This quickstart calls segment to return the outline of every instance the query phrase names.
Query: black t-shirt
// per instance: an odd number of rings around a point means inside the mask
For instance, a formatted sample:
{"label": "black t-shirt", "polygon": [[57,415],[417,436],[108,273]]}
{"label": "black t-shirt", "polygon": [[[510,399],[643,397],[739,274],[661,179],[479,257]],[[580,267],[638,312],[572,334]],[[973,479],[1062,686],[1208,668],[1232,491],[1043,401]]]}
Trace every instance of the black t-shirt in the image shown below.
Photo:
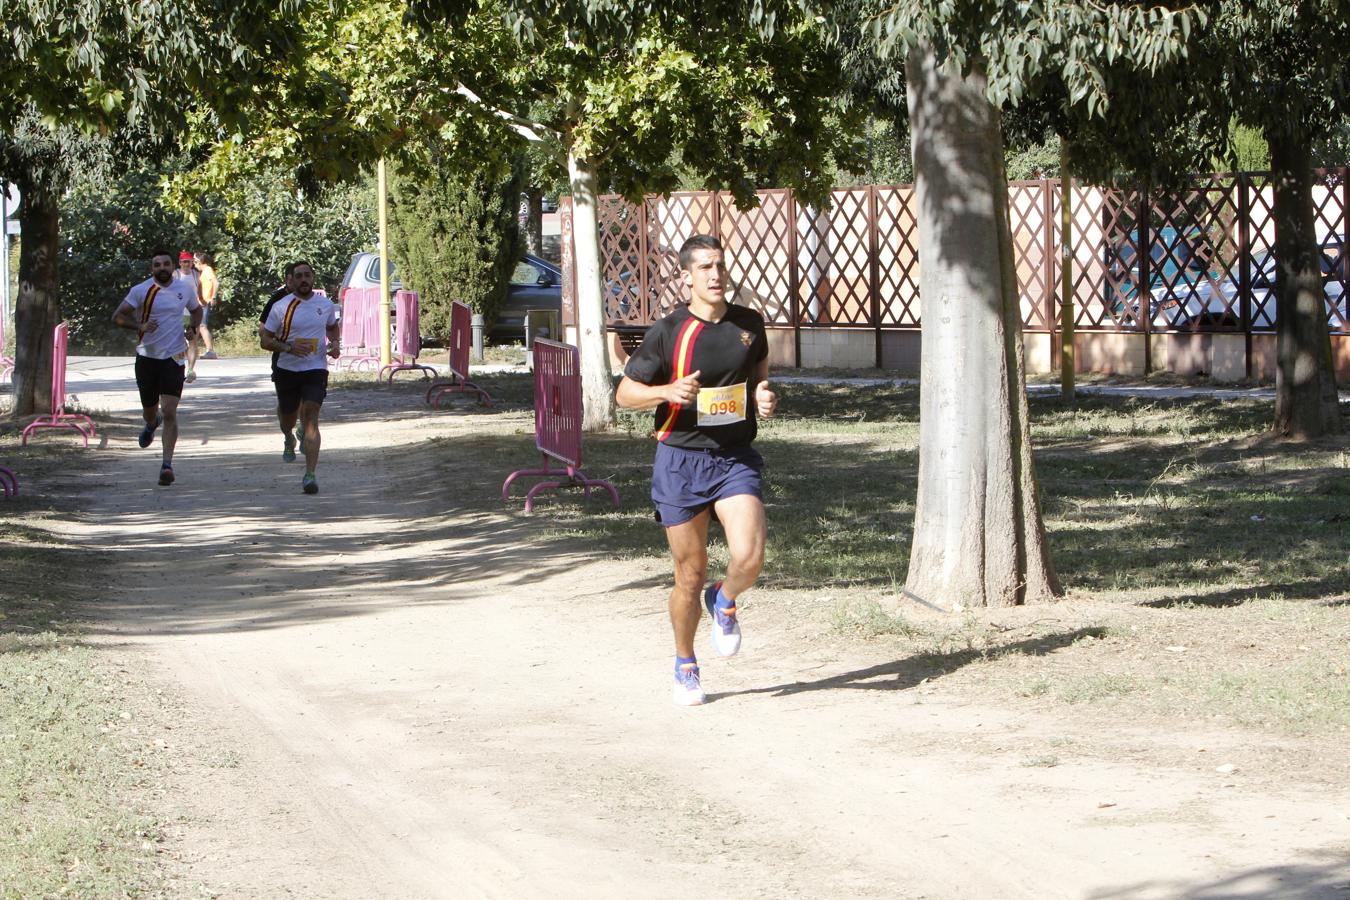
{"label": "black t-shirt", "polygon": [[[692,449],[723,449],[749,445],[757,431],[753,376],[756,366],[769,355],[763,319],[757,311],[729,304],[726,315],[716,324],[697,318],[686,304],[650,326],[642,343],[625,365],[625,376],[646,385],[667,384],[698,371],[702,394],[708,392],[708,406],[703,413],[705,424],[699,424],[700,414],[696,405],[662,404],[655,410],[655,437],[671,446]],[[744,385],[744,389],[713,397],[710,388]],[[731,413],[732,402],[740,405]]]}
{"label": "black t-shirt", "polygon": [[[269,297],[262,310],[259,321],[261,325],[265,325],[271,310],[278,301],[290,293],[288,287],[282,286],[274,291]],[[272,355],[272,369],[276,369],[278,360],[280,355],[279,351],[274,351]]]}

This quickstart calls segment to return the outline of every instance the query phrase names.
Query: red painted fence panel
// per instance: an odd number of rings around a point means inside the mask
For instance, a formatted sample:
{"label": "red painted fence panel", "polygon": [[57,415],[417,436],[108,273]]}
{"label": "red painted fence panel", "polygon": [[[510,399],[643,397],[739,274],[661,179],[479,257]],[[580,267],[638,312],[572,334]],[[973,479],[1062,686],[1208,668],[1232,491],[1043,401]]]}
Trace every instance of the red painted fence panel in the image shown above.
{"label": "red painted fence panel", "polygon": [[[508,476],[502,487],[502,500],[508,499],[511,483],[520,476],[540,476],[555,479],[535,484],[526,494],[525,511],[532,512],[535,496],[544,490],[569,486],[581,486],[588,498],[592,487],[604,487],[616,508],[619,504],[618,492],[608,480],[589,478],[582,470],[582,397],[579,358],[577,347],[544,339],[536,339],[534,347],[535,416],[536,446],[543,457],[543,467],[517,470]],[[550,459],[564,464],[565,469],[550,468]]]}
{"label": "red painted fence panel", "polygon": [[430,405],[437,406],[447,395],[459,393],[476,395],[478,402],[489,406],[493,400],[488,393],[469,380],[470,355],[472,338],[472,312],[466,304],[454,302],[451,311],[451,332],[448,351],[451,381],[433,383],[428,389],[426,399]]}
{"label": "red painted fence panel", "polygon": [[93,421],[88,416],[65,412],[65,391],[68,344],[68,323],[62,322],[54,329],[52,365],[51,415],[40,416],[23,429],[21,443],[26,445],[30,436],[39,429],[70,429],[80,434],[86,447],[96,431]]}
{"label": "red painted fence panel", "polygon": [[395,293],[395,338],[394,352],[400,360],[381,369],[380,377],[386,377],[391,384],[394,374],[401,371],[422,371],[425,377],[434,377],[436,371],[431,367],[416,362],[421,348],[420,323],[420,296],[416,291],[400,290]]}

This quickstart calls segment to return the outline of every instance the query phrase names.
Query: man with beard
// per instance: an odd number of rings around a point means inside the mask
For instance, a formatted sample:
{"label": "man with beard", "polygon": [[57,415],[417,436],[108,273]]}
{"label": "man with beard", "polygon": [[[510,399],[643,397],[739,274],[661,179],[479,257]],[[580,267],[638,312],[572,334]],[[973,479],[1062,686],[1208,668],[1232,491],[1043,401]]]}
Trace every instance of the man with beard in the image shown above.
{"label": "man with beard", "polygon": [[201,321],[202,313],[195,282],[174,279],[174,257],[169,251],[155,251],[151,261],[151,278],[133,287],[114,313],[112,320],[117,327],[137,332],[138,339],[135,373],[145,424],[138,438],[139,447],[149,447],[160,424],[164,426],[159,484],[167,486],[174,482],[173,455],[178,435],[177,411],[183,390],[188,341],[181,323],[186,314],[194,331]]}
{"label": "man with beard", "polygon": [[291,293],[281,298],[273,307],[261,329],[260,346],[266,350],[279,352],[275,381],[280,422],[283,433],[289,433],[296,425],[297,415],[302,428],[306,470],[302,480],[302,491],[307,494],[318,493],[316,471],[320,448],[319,415],[326,393],[328,374],[325,355],[337,358],[340,354],[340,330],[336,305],[325,296],[314,293],[314,271],[309,263],[297,260],[291,270]]}

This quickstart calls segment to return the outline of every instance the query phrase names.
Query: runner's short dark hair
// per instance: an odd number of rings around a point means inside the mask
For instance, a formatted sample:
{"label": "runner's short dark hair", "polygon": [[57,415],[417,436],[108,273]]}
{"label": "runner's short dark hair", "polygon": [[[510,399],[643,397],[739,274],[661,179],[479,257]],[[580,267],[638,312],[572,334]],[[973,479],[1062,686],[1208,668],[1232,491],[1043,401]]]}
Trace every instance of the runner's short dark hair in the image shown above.
{"label": "runner's short dark hair", "polygon": [[302,260],[297,260],[289,264],[289,272],[286,274],[293,274],[295,269],[303,265],[309,267],[313,272],[313,265],[306,260],[300,259]]}
{"label": "runner's short dark hair", "polygon": [[298,263],[292,262],[287,264],[284,268],[284,276],[288,278],[292,276],[296,267]]}
{"label": "runner's short dark hair", "polygon": [[162,256],[168,256],[171,260],[175,260],[178,254],[167,249],[157,248],[151,253],[151,261],[157,257]]}
{"label": "runner's short dark hair", "polygon": [[679,251],[679,262],[682,270],[689,270],[692,264],[694,252],[700,250],[723,250],[722,246],[717,237],[704,234],[696,234],[686,240]]}

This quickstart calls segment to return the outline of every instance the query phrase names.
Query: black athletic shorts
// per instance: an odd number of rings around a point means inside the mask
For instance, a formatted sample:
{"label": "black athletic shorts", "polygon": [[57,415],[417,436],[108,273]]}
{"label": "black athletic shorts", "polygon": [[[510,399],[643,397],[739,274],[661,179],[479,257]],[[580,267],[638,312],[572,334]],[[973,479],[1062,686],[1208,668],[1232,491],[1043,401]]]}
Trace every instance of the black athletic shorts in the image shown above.
{"label": "black athletic shorts", "polygon": [[185,366],[171,358],[159,359],[137,355],[135,363],[135,376],[143,408],[155,407],[163,396],[181,397],[184,384]]}
{"label": "black athletic shorts", "polygon": [[274,375],[279,411],[288,414],[297,411],[302,400],[322,404],[325,398],[328,379],[328,369],[317,369],[297,372],[282,368],[276,368]]}

